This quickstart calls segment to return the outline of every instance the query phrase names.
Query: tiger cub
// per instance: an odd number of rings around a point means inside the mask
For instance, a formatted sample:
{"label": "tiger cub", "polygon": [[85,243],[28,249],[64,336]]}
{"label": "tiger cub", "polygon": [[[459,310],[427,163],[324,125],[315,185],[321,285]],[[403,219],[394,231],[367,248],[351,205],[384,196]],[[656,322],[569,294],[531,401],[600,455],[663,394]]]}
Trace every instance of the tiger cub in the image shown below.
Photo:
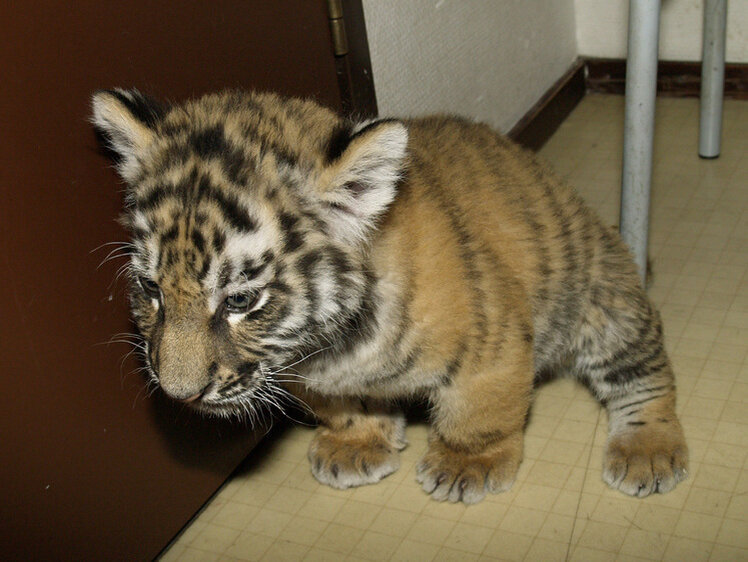
{"label": "tiger cub", "polygon": [[93,123],[116,156],[118,170],[127,185],[124,220],[132,233],[130,273],[132,313],[142,335],[149,376],[170,396],[209,414],[254,416],[289,392],[311,408],[320,423],[308,453],[315,478],[338,489],[377,482],[398,468],[398,452],[405,447],[404,417],[394,405],[407,398],[425,399],[430,403],[431,425],[428,448],[417,467],[417,480],[433,499],[472,504],[511,487],[523,456],[523,432],[536,376],[564,365],[585,382],[608,410],[609,431],[602,478],[611,486],[636,497],[670,490],[687,475],[687,449],[676,413],[673,373],[664,348],[660,318],[642,288],[634,264],[618,235],[600,222],[578,195],[525,152],[486,126],[449,116],[354,123],[312,102],[261,93],[224,92],[171,107],[159,105],[136,90],[98,91],[93,98]]}

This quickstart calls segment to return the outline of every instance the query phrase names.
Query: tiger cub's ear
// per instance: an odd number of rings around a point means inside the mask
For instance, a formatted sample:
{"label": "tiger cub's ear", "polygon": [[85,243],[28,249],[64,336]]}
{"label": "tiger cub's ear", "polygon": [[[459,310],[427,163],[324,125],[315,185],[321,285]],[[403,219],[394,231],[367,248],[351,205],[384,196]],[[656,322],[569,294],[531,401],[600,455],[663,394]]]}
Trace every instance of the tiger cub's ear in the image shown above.
{"label": "tiger cub's ear", "polygon": [[383,120],[361,126],[345,137],[334,140],[335,146],[317,182],[318,195],[321,199],[327,214],[327,221],[333,233],[345,241],[363,240],[378,218],[395,199],[397,183],[404,173],[408,131],[403,123],[395,120]]}
{"label": "tiger cub's ear", "polygon": [[155,101],[135,90],[114,89],[95,92],[92,99],[93,114],[92,119],[95,128],[117,163],[117,168],[122,178],[129,182],[137,176],[140,168],[139,158],[154,139],[154,128],[164,114],[164,108]]}

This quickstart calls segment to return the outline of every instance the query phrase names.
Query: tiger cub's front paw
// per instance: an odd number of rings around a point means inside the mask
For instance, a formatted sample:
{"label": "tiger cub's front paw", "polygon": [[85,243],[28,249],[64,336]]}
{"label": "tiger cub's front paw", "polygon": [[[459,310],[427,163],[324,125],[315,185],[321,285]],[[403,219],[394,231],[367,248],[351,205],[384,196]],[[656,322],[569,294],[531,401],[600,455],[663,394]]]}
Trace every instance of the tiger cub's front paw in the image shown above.
{"label": "tiger cub's front paw", "polygon": [[434,437],[430,439],[428,451],[417,467],[417,480],[425,491],[438,501],[463,502],[467,504],[474,504],[483,500],[487,492],[496,493],[508,491],[514,482],[522,457],[522,435],[517,435],[503,441],[480,452],[473,452],[458,450],[445,444],[440,438]]}
{"label": "tiger cub's front paw", "polygon": [[406,445],[404,437],[404,419],[392,418],[374,423],[360,422],[349,428],[333,430],[325,427],[319,427],[310,445],[308,456],[311,466],[312,473],[319,482],[338,489],[342,489],[375,483],[397,470],[400,466],[399,453]]}

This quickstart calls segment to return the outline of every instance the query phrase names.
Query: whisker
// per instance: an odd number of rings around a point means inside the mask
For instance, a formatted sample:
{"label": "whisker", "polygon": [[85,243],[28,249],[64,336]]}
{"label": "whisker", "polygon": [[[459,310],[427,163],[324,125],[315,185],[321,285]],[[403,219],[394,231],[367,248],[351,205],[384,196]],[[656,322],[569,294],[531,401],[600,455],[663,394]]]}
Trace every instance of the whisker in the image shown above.
{"label": "whisker", "polygon": [[108,246],[114,245],[118,245],[119,248],[131,248],[135,246],[132,242],[122,241],[113,241],[111,242],[106,242],[102,244],[91,250],[89,253],[92,254],[99,250]]}
{"label": "whisker", "polygon": [[120,258],[124,257],[128,257],[134,255],[134,251],[127,249],[126,251],[122,248],[115,248],[100,262],[96,269],[98,270],[100,268],[109,261]]}
{"label": "whisker", "polygon": [[295,362],[280,368],[275,371],[271,371],[269,374],[273,375],[278,373],[286,369],[294,366],[300,363],[317,354],[327,350],[333,346],[328,346],[310,353]]}

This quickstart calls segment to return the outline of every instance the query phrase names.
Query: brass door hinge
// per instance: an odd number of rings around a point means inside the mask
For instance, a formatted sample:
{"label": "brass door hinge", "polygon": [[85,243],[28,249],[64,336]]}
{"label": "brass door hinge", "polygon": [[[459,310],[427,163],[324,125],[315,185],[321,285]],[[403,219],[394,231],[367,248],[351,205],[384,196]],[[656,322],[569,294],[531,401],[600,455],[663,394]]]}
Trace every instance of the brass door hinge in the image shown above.
{"label": "brass door hinge", "polygon": [[330,24],[334,54],[336,56],[342,56],[348,54],[348,45],[343,16],[342,0],[327,0],[328,13]]}

